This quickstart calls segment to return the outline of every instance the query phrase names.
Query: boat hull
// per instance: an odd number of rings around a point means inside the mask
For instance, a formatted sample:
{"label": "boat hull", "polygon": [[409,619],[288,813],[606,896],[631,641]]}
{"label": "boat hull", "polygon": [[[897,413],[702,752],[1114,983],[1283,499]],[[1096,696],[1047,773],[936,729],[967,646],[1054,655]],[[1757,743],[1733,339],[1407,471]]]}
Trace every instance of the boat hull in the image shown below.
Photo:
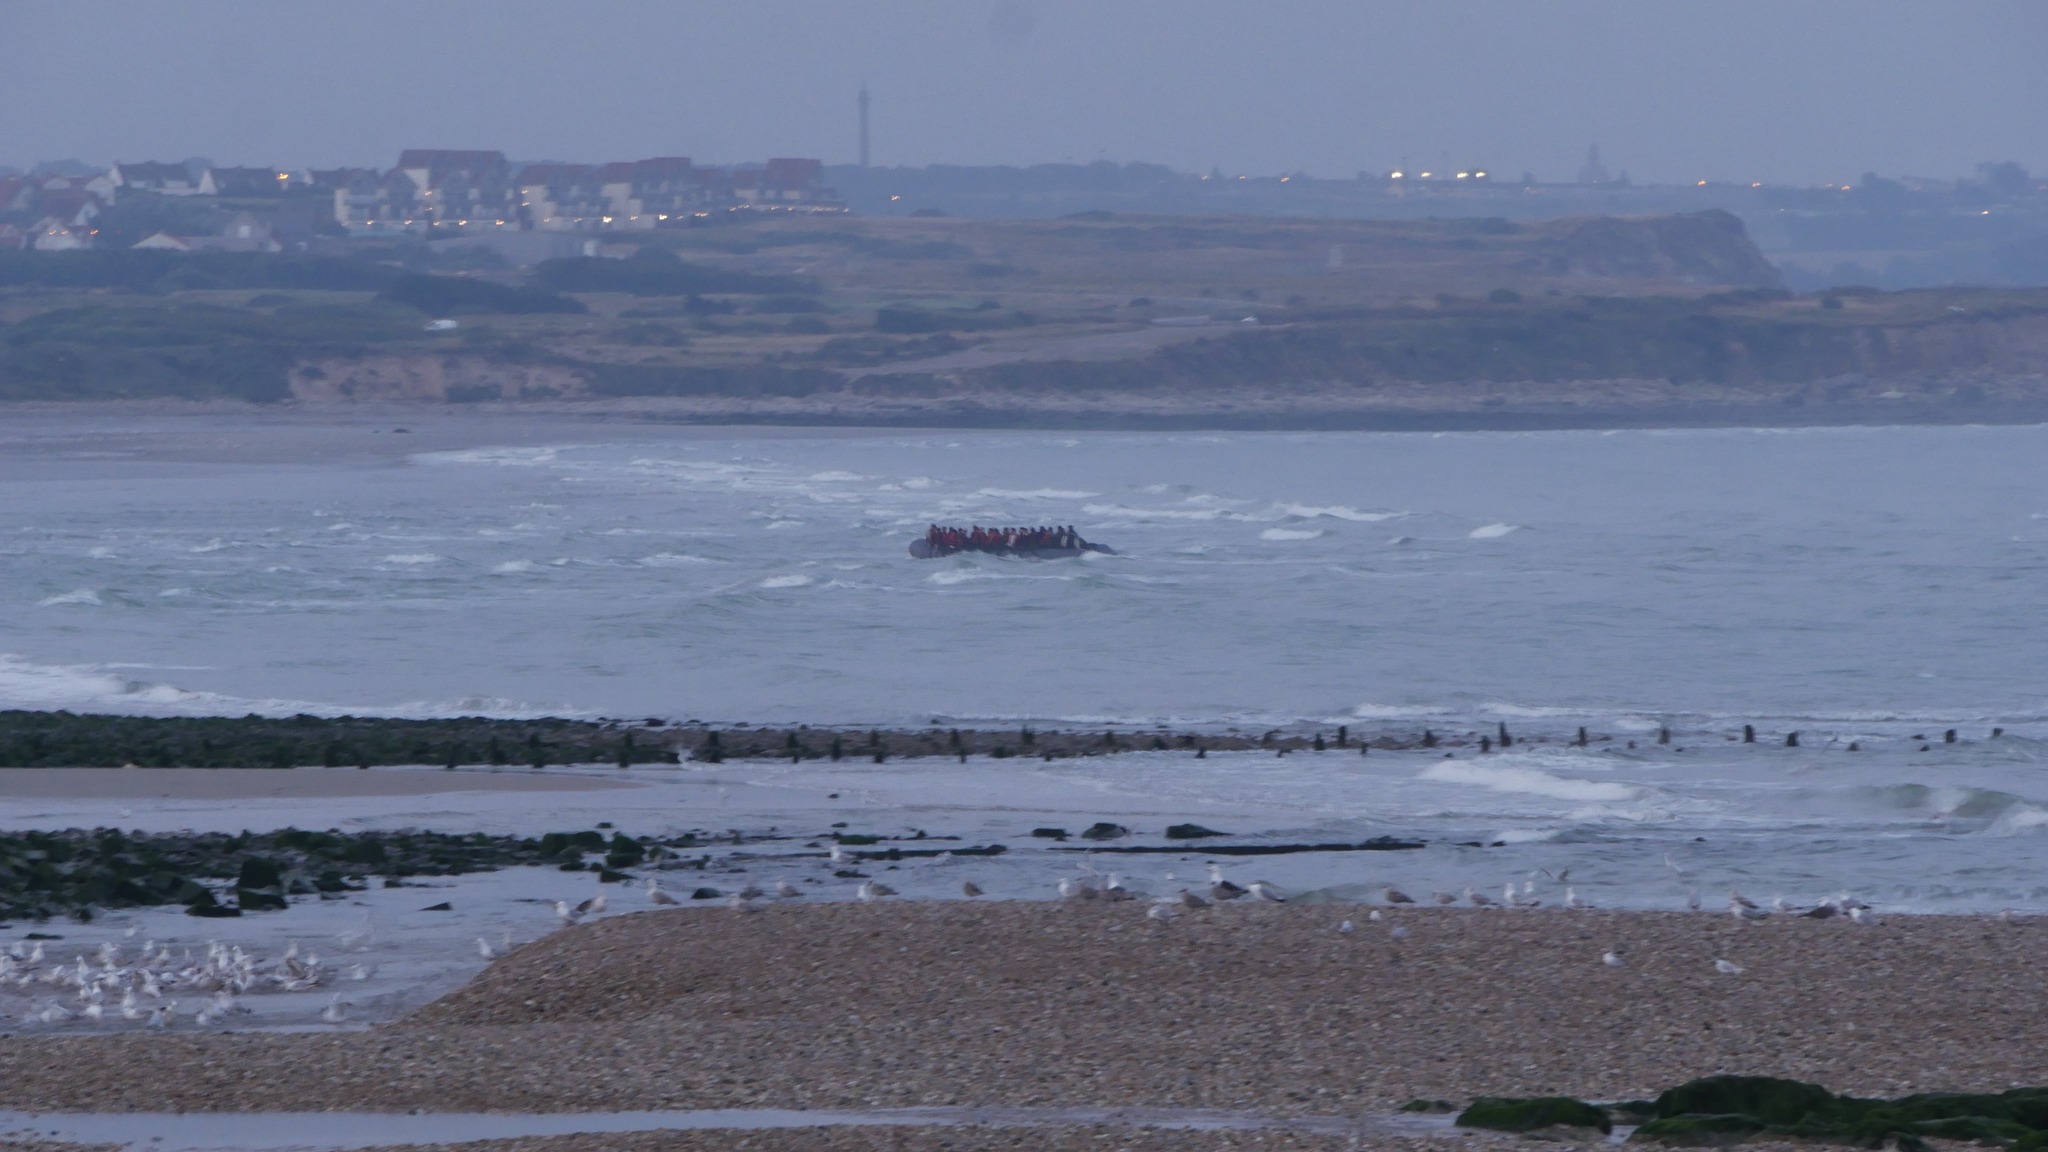
{"label": "boat hull", "polygon": [[991,555],[1044,560],[1073,558],[1088,552],[1115,555],[1114,548],[1104,545],[1085,541],[1080,548],[968,549],[935,547],[926,539],[915,539],[908,545],[911,558],[926,559],[973,552]]}

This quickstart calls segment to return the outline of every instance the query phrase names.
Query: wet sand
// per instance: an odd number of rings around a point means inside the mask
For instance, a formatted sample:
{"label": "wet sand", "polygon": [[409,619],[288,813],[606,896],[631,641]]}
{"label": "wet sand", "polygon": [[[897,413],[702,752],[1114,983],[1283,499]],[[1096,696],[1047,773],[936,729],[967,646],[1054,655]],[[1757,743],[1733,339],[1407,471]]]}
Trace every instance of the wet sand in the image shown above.
{"label": "wet sand", "polygon": [[632,781],[589,776],[508,771],[381,768],[362,769],[301,767],[286,769],[197,768],[48,768],[0,770],[0,801],[65,799],[210,801],[263,798],[308,799],[430,795],[459,792],[570,792],[642,788]]}
{"label": "wet sand", "polygon": [[[951,903],[677,909],[620,917],[551,935],[497,962],[464,988],[395,1023],[355,1034],[170,1034],[67,1038],[22,1034],[0,1041],[0,1107],[49,1110],[298,1110],[583,1111],[727,1107],[852,1108],[940,1106],[1181,1107],[1327,1116],[1389,1111],[1416,1096],[1462,1103],[1479,1094],[1641,1098],[1693,1077],[1725,1072],[1792,1076],[1856,1095],[1891,1096],[1926,1090],[1994,1091],[2041,1082],[2048,1041],[2038,1024],[2048,993],[2048,918],[1896,917],[1881,925],[1779,918],[1746,926],[1724,915],[1593,911],[1402,909],[1375,923],[1362,906],[1235,904],[1156,923],[1138,902]],[[1743,965],[1741,976],[1716,971],[1717,957]]]}

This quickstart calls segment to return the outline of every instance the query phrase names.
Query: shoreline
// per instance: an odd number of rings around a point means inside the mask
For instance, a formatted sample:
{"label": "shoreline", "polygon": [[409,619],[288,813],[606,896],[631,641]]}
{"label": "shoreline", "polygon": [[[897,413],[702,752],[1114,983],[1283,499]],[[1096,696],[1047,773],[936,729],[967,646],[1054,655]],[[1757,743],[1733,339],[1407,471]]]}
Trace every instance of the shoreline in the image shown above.
{"label": "shoreline", "polygon": [[341,430],[390,423],[425,425],[407,429],[424,440],[385,443],[384,448],[398,455],[465,445],[559,442],[565,427],[605,428],[616,434],[713,437],[721,432],[826,437],[948,430],[1044,432],[1241,432],[1480,433],[1897,427],[2020,426],[2048,423],[2048,400],[1989,399],[1965,402],[1902,399],[1855,402],[1790,403],[1786,397],[1761,397],[1738,404],[1588,405],[1571,401],[1471,405],[1320,403],[1316,394],[1246,392],[1203,405],[1138,394],[1104,403],[1102,398],[1055,398],[1049,403],[1013,403],[1023,397],[963,397],[930,399],[806,398],[757,400],[731,397],[500,401],[461,404],[376,401],[352,403],[145,400],[0,402],[0,410],[18,417],[131,420],[142,417],[227,418],[238,422]]}
{"label": "shoreline", "polygon": [[[17,1035],[0,1040],[0,1107],[39,1111],[299,1110],[554,1111],[736,1107],[812,1108],[961,1106],[1218,1108],[1288,1115],[1384,1113],[1415,1097],[1463,1102],[1484,1095],[1636,1099],[1717,1071],[1784,1076],[1867,1097],[1937,1090],[1997,1091],[2037,1081],[2045,1042],[2032,1022],[2048,977],[2033,959],[2048,940],[2048,920],[1955,916],[1900,917],[1882,925],[1776,919],[1756,925],[1689,913],[1399,908],[1372,922],[1361,909],[1234,903],[1155,922],[1139,903],[1057,902],[780,905],[749,914],[700,907],[614,917],[526,944],[453,993],[395,1022],[364,1032],[317,1034],[130,1034],[93,1038]],[[1740,964],[1740,975],[1715,971],[1716,958]]]}

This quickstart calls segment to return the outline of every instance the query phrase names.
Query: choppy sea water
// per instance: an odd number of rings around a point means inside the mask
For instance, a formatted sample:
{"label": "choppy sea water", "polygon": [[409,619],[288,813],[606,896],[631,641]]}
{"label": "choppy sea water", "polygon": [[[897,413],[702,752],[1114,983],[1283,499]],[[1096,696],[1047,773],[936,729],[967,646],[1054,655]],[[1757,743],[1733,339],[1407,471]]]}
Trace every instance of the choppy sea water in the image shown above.
{"label": "choppy sea water", "polygon": [[[1335,756],[1088,764],[1072,787],[1188,796],[1184,815],[1286,808],[1260,826],[1273,834],[1372,831],[1555,845],[1611,840],[1684,846],[1701,836],[1817,891],[1878,877],[1904,899],[1996,906],[2047,903],[2048,784],[2036,739],[2048,733],[2048,657],[2039,608],[2048,579],[2048,428],[1918,428],[1430,434],[1072,434],[953,432],[614,440],[578,427],[552,445],[428,451],[396,463],[337,458],[285,465],[22,466],[0,480],[0,705],[151,712],[586,713],[755,722],[1263,726],[1285,724],[1472,733],[1500,722],[1553,742],[1496,756],[1365,764]],[[929,523],[1073,524],[1120,555],[1043,563],[974,556],[915,562],[904,546]],[[1593,729],[1593,748],[1558,747],[1580,723]],[[1727,742],[1748,721],[1761,744]]]}

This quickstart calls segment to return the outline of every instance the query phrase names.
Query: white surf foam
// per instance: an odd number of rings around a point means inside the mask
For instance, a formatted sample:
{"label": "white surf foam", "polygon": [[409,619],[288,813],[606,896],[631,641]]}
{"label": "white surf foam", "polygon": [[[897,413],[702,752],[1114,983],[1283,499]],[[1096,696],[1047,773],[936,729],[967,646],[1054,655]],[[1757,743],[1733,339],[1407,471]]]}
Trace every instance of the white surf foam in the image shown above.
{"label": "white surf foam", "polygon": [[976,491],[976,495],[991,498],[1025,500],[1070,500],[1089,499],[1099,496],[1101,493],[1077,490],[1067,490],[1046,488],[1023,490],[995,488],[983,488]]}
{"label": "white surf foam", "polygon": [[96,589],[80,588],[67,593],[51,596],[38,601],[38,606],[45,607],[68,605],[99,605],[103,602]]}
{"label": "white surf foam", "polygon": [[1466,784],[1486,788],[1493,791],[1542,796],[1555,799],[1577,801],[1626,801],[1638,798],[1642,790],[1627,784],[1560,777],[1532,768],[1507,765],[1489,765],[1457,760],[1444,760],[1433,763],[1420,774],[1420,779],[1444,783]]}
{"label": "white surf foam", "polygon": [[1467,536],[1472,539],[1491,539],[1503,537],[1518,530],[1520,526],[1504,523],[1492,523],[1473,529]]}
{"label": "white surf foam", "polygon": [[382,558],[382,563],[399,565],[416,566],[438,563],[443,558],[433,553],[403,553],[401,554],[388,554]]}
{"label": "white surf foam", "polygon": [[1326,534],[1321,530],[1306,530],[1275,528],[1270,528],[1260,532],[1260,538],[1269,541],[1297,541],[1315,539]]}
{"label": "white surf foam", "polygon": [[1396,511],[1380,512],[1363,512],[1348,506],[1313,506],[1294,504],[1284,504],[1279,506],[1286,515],[1303,518],[1313,518],[1324,517],[1356,522],[1377,522],[1404,517],[1409,513]]}
{"label": "white surf foam", "polygon": [[760,586],[765,589],[780,589],[806,586],[814,582],[810,576],[797,574],[772,576],[761,581]]}

